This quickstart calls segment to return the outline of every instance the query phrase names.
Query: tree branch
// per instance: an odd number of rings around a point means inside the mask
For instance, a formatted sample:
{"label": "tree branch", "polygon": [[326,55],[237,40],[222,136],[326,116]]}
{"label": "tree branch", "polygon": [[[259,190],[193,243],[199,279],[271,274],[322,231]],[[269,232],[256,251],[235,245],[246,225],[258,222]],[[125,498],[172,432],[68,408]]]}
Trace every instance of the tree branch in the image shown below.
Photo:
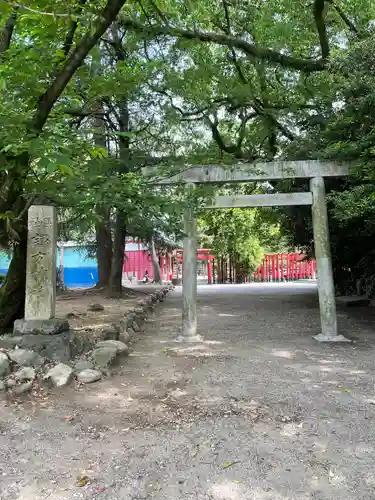
{"label": "tree branch", "polygon": [[68,56],[72,46],[74,38],[74,36],[78,26],[78,19],[82,13],[83,8],[84,6],[87,2],[87,0],[78,0],[78,5],[76,9],[75,10],[75,18],[71,21],[70,28],[67,34],[64,42],[63,47],[64,57]]}
{"label": "tree branch", "polygon": [[329,56],[330,51],[329,46],[328,38],[324,18],[325,0],[314,0],[313,8],[313,12],[316,26],[318,32],[321,49],[322,58],[326,60]]}
{"label": "tree branch", "polygon": [[13,3],[15,7],[19,7],[24,9],[30,12],[40,15],[45,15],[50,16],[55,18],[58,17],[70,17],[70,15],[69,14],[61,13],[50,12],[37,10],[31,8],[20,2]]}
{"label": "tree branch", "polygon": [[206,121],[210,128],[212,133],[212,137],[222,151],[233,155],[235,158],[240,159],[254,160],[256,157],[252,154],[246,154],[241,150],[242,140],[238,141],[236,145],[229,145],[225,144],[224,140],[218,129],[218,123],[217,118],[214,122],[208,117],[206,117]]}
{"label": "tree branch", "polygon": [[351,31],[357,35],[359,34],[359,33],[356,27],[352,21],[350,21],[350,20],[345,13],[337,4],[330,0],[330,2],[341,18],[348,27],[349,27],[350,31]]}
{"label": "tree branch", "polygon": [[149,0],[153,8],[156,12],[157,14],[163,22],[167,25],[169,25],[169,24],[168,20],[164,14],[157,5],[155,1],[153,0]]}
{"label": "tree branch", "polygon": [[161,35],[187,39],[190,40],[199,40],[203,42],[210,42],[231,48],[236,48],[240,50],[250,58],[262,59],[281,66],[305,72],[323,71],[326,67],[326,62],[322,59],[315,60],[296,58],[292,56],[286,55],[270,49],[259,47],[240,38],[225,34],[195,30],[187,30],[169,26],[151,25],[145,25],[136,20],[130,18],[126,18],[119,21],[123,26],[146,35],[153,36],[157,36]]}
{"label": "tree branch", "polygon": [[255,118],[258,114],[255,112],[249,113],[246,115],[242,112],[240,113],[241,123],[237,132],[238,132],[238,138],[236,143],[236,147],[238,151],[240,151],[242,147],[243,142],[245,138],[246,132],[246,126],[248,122],[251,118]]}
{"label": "tree branch", "polygon": [[40,133],[55,103],[62,93],[73,76],[75,72],[83,62],[87,55],[115,19],[123,6],[127,0],[107,0],[107,4],[101,13],[96,22],[95,28],[85,35],[81,41],[76,47],[61,69],[57,74],[54,80],[46,91],[40,98],[38,102],[37,109],[32,122],[32,128],[35,133]]}
{"label": "tree branch", "polygon": [[17,19],[17,8],[15,8],[9,16],[4,26],[0,30],[0,57],[9,49],[13,33]]}

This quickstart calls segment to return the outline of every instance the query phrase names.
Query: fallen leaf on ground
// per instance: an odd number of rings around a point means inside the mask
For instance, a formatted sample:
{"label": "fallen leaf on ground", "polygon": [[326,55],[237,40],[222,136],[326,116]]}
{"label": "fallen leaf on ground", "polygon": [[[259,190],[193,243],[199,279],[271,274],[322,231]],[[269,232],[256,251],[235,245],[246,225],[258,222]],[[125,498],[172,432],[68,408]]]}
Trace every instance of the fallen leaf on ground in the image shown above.
{"label": "fallen leaf on ground", "polygon": [[87,476],[82,476],[77,478],[77,486],[82,487],[89,483],[90,482],[90,478]]}
{"label": "fallen leaf on ground", "polygon": [[224,462],[222,466],[223,469],[227,469],[227,468],[231,467],[236,464],[240,462],[238,461],[227,461],[229,462]]}

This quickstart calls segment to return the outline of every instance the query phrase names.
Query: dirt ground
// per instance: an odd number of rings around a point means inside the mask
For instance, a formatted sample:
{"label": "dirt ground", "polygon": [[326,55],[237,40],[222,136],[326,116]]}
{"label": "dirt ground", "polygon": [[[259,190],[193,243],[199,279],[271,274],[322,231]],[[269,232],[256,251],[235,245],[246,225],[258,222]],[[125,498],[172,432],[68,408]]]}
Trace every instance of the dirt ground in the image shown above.
{"label": "dirt ground", "polygon": [[374,363],[375,335],[372,322],[365,313],[339,312],[340,332],[357,340],[353,345],[321,345],[311,338],[319,329],[316,292],[312,284],[285,284],[204,286],[199,291],[199,332],[205,339],[201,344],[184,344],[174,342],[180,326],[181,297],[178,291],[173,292],[133,346],[133,352],[116,370],[114,376],[92,385],[48,394],[40,400],[24,399],[0,407],[0,498],[6,500],[58,500],[73,499],[134,500],[139,499],[180,500],[369,500],[375,498],[375,408]]}
{"label": "dirt ground", "polygon": [[[142,285],[131,288],[126,288],[122,297],[118,299],[110,298],[102,292],[94,289],[77,289],[60,292],[57,297],[56,306],[56,317],[63,319],[68,317],[69,323],[72,329],[85,331],[89,334],[95,335],[95,331],[100,331],[104,327],[115,323],[119,323],[127,310],[137,306],[137,302],[160,287],[157,285]],[[88,311],[90,304],[101,304],[105,309],[102,311]]]}

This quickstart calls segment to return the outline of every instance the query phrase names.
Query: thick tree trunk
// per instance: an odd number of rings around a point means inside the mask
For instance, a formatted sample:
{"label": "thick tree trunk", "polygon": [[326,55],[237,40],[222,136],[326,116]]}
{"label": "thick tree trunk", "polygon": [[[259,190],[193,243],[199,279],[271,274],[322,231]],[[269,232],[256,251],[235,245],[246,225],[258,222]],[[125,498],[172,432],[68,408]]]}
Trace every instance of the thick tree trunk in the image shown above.
{"label": "thick tree trunk", "polygon": [[109,291],[111,297],[120,296],[122,292],[122,278],[125,249],[126,229],[126,215],[120,210],[118,210],[116,216],[114,232],[114,241],[113,248],[111,272]]}
{"label": "thick tree trunk", "polygon": [[[114,234],[113,252],[111,273],[110,286],[110,296],[119,296],[122,292],[122,279],[125,251],[126,229],[127,215],[121,208],[117,207]],[[118,172],[120,174],[124,174],[130,171],[130,138],[126,134],[130,132],[130,125],[128,104],[126,90],[123,95],[118,98],[117,106],[118,110],[118,124],[119,130],[122,134],[118,138],[120,165]],[[113,25],[111,33],[112,35],[112,45],[115,50],[116,63],[120,63],[126,60],[127,55],[122,44],[120,31],[118,25]]]}
{"label": "thick tree trunk", "polygon": [[101,219],[96,225],[96,249],[98,268],[98,281],[97,286],[100,288],[107,288],[109,285],[111,275],[112,255],[112,240],[110,224],[110,213],[109,209],[98,206],[96,210]]}
{"label": "thick tree trunk", "polygon": [[14,245],[13,254],[5,282],[0,290],[0,333],[3,333],[12,327],[14,320],[24,317],[25,293],[26,273],[27,239],[27,231],[26,226],[22,231],[18,233],[20,239],[17,245]]}
{"label": "thick tree trunk", "polygon": [[157,283],[161,284],[162,280],[161,278],[161,274],[158,257],[156,252],[154,240],[152,238],[151,243],[151,255],[154,273],[154,279],[155,283]]}

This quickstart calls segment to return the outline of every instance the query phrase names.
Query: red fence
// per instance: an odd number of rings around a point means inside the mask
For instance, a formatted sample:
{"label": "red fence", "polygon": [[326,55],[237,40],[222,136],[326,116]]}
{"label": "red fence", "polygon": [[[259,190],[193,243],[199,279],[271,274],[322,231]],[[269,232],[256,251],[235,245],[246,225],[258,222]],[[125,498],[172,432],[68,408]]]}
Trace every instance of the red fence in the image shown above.
{"label": "red fence", "polygon": [[261,264],[253,275],[253,280],[262,282],[273,281],[283,281],[305,279],[315,279],[316,275],[316,261],[312,259],[306,259],[304,255],[296,253],[292,254],[266,254]]}

